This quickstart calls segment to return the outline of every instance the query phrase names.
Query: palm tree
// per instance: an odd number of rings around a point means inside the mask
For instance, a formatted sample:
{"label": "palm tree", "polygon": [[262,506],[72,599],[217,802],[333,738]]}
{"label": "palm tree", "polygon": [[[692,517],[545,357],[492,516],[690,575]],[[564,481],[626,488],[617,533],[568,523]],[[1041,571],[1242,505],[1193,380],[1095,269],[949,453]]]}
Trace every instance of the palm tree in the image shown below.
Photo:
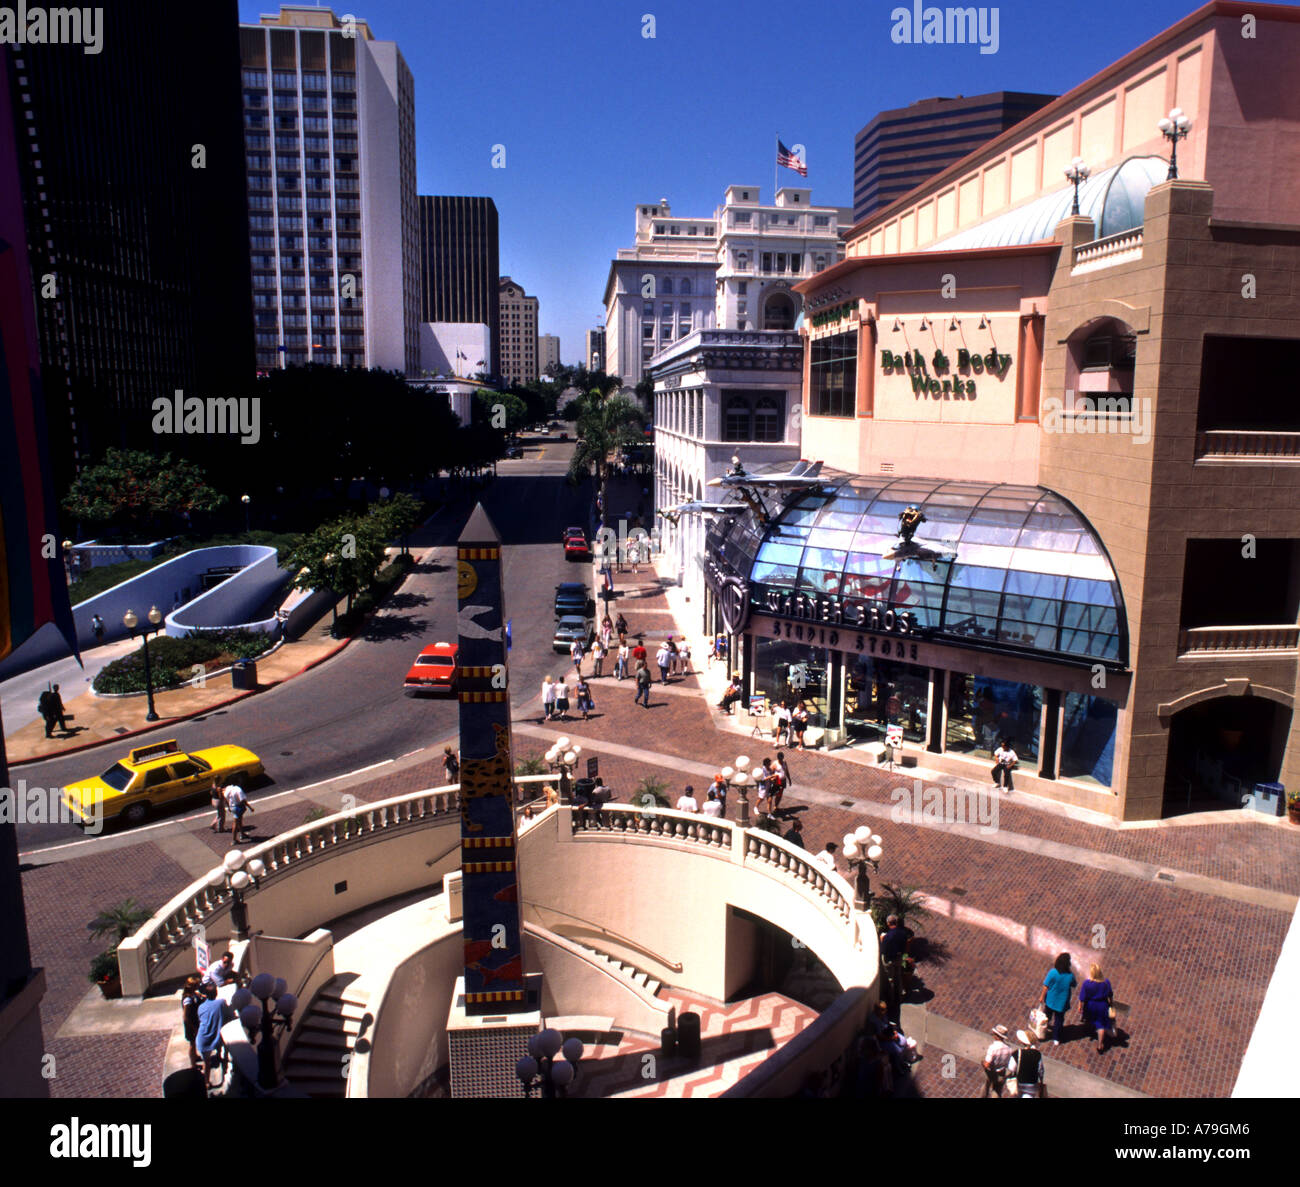
{"label": "palm tree", "polygon": [[152,912],[140,906],[136,899],[132,897],[112,907],[102,910],[87,926],[93,937],[115,936],[118,946],[142,923],[151,918]]}
{"label": "palm tree", "polygon": [[577,421],[577,444],[571,461],[570,478],[579,479],[594,470],[597,484],[603,499],[610,455],[624,447],[643,441],[644,417],[636,402],[623,395],[604,396],[594,388],[584,399]]}

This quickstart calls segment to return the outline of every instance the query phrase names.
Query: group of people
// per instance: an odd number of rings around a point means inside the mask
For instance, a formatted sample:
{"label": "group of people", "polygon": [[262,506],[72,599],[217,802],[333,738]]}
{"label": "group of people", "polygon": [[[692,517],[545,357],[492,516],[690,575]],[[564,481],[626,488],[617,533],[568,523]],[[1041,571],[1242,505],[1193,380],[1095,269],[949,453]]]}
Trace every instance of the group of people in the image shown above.
{"label": "group of people", "polygon": [[[554,720],[569,720],[570,692],[568,681],[565,674],[556,677],[546,676],[543,681],[541,692],[543,712],[543,722]],[[574,698],[577,709],[581,712],[583,721],[589,720],[590,713],[595,709],[594,699],[587,681],[579,671],[574,684]]]}
{"label": "group of people", "polygon": [[228,1002],[219,996],[219,988],[226,984],[241,985],[244,980],[235,968],[233,954],[228,951],[201,974],[197,973],[189,975],[181,992],[181,1007],[184,1031],[192,1066],[202,1069],[206,1081],[210,1076],[212,1068],[220,1063],[221,1028],[236,1016]]}
{"label": "group of people", "polygon": [[227,813],[231,819],[232,844],[238,844],[241,840],[247,838],[247,827],[243,823],[244,815],[255,812],[239,779],[234,777],[224,787],[214,784],[211,793],[211,802],[214,809],[214,819],[210,829],[215,832],[224,832]]}
{"label": "group of people", "polygon": [[67,714],[60,693],[60,685],[56,683],[50,688],[42,691],[38,699],[38,712],[44,722],[46,738],[51,738],[56,724],[62,733],[68,733],[66,721]]}
{"label": "group of people", "polygon": [[772,712],[773,719],[772,730],[774,744],[792,746],[800,751],[805,749],[804,740],[811,716],[805,701],[801,700],[792,708],[788,700],[782,699],[774,704]]}

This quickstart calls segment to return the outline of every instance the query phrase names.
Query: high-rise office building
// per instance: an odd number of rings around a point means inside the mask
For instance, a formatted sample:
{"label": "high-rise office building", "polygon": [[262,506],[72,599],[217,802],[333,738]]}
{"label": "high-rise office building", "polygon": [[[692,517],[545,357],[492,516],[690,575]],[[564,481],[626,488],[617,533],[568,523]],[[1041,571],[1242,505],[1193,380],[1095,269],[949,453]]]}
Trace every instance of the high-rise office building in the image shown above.
{"label": "high-rise office building", "polygon": [[500,375],[499,257],[498,212],[491,197],[422,195],[418,198],[420,251],[420,322],[425,323],[465,323],[488,326],[491,355],[489,371],[495,377]]}
{"label": "high-rise office building", "polygon": [[499,278],[501,379],[504,384],[526,385],[538,379],[538,337],[537,332],[539,303],[536,297],[527,295],[522,287],[509,276]]}
{"label": "high-rise office building", "polygon": [[977,96],[923,99],[903,108],[880,112],[855,136],[854,195],[854,222],[859,222],[1051,102],[1056,96],[1022,92],[995,92]]}
{"label": "high-rise office building", "polygon": [[[151,402],[181,389],[188,395],[225,396],[252,379],[254,367],[238,75],[237,8],[233,0],[195,8],[152,0],[112,5],[101,32],[107,52],[84,54],[82,44],[0,45],[10,102],[32,283],[55,488],[63,490],[79,468],[111,446],[153,447]],[[177,45],[202,46],[202,53],[178,54]]]}
{"label": "high-rise office building", "polygon": [[377,40],[365,22],[319,7],[283,6],[278,14],[240,28],[253,294],[258,366],[263,369],[307,362],[387,368],[413,375],[419,370],[419,235],[415,181],[414,91],[411,73],[395,42]]}
{"label": "high-rise office building", "polygon": [[539,374],[545,374],[548,367],[552,365],[560,366],[560,340],[558,336],[548,334],[538,336],[538,360]]}
{"label": "high-rise office building", "polygon": [[603,327],[598,327],[586,332],[586,348],[585,364],[589,371],[605,370],[605,331]]}

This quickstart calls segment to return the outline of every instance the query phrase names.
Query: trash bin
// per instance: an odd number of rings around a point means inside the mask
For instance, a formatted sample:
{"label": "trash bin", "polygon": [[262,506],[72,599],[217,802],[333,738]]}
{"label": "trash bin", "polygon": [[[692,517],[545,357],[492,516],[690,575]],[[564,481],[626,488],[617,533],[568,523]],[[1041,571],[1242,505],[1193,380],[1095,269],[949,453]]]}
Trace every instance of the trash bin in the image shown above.
{"label": "trash bin", "polygon": [[675,1028],[671,1027],[666,1027],[661,1030],[661,1053],[665,1056],[672,1056],[675,1052],[677,1040],[677,1033]]}
{"label": "trash bin", "polygon": [[678,1016],[677,1029],[677,1043],[680,1054],[687,1058],[694,1059],[699,1058],[701,1051],[701,1020],[698,1013],[690,1012],[685,1012]]}
{"label": "trash bin", "polygon": [[1286,797],[1284,785],[1279,782],[1261,782],[1255,784],[1251,799],[1251,805],[1254,810],[1270,815],[1281,816],[1286,810]]}
{"label": "trash bin", "polygon": [[175,1071],[165,1078],[162,1087],[163,1097],[173,1099],[206,1099],[208,1094],[202,1071],[192,1068]]}
{"label": "trash bin", "polygon": [[574,804],[589,805],[592,801],[595,784],[594,778],[579,778],[574,783]]}
{"label": "trash bin", "polygon": [[232,689],[249,691],[257,689],[257,670],[256,661],[237,661],[232,666]]}

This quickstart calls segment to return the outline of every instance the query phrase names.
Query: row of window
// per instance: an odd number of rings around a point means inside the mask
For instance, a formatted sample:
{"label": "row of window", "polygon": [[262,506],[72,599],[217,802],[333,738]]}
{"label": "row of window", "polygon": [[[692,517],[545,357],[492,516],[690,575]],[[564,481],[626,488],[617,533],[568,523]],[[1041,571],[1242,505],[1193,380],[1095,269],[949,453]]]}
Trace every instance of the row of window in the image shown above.
{"label": "row of window", "polygon": [[[675,236],[681,233],[680,225],[655,224],[655,235],[662,235],[669,234]],[[712,236],[714,232],[714,226],[710,224],[704,226],[702,233],[706,236]],[[697,235],[698,231],[697,226],[692,225],[687,228],[687,237]]]}
{"label": "row of window", "polygon": [[[775,393],[724,389],[720,396],[721,439],[726,442],[781,442],[784,438],[784,396]],[[684,392],[673,395],[662,395],[657,399],[656,421],[669,430],[701,438],[704,431],[703,392]]]}

